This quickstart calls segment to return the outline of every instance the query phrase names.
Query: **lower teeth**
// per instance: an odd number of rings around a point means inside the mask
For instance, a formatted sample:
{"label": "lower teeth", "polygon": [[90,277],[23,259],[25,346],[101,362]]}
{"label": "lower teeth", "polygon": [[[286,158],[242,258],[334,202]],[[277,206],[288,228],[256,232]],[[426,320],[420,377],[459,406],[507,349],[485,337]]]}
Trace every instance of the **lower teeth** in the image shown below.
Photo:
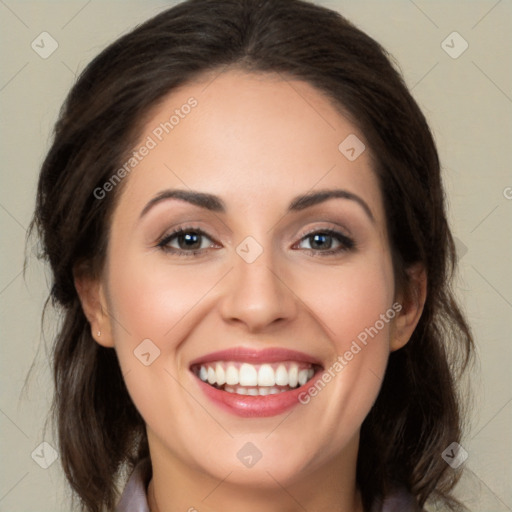
{"label": "lower teeth", "polygon": [[225,385],[222,389],[227,392],[232,393],[243,395],[258,396],[262,396],[270,394],[276,394],[288,391],[294,389],[289,386],[277,387],[242,387],[238,386],[236,387]]}

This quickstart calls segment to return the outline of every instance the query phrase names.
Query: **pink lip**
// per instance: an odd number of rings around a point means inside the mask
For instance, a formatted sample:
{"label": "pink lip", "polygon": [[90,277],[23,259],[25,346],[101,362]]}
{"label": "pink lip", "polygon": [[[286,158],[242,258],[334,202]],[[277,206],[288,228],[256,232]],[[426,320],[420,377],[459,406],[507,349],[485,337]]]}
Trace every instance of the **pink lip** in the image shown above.
{"label": "pink lip", "polygon": [[322,362],[318,358],[302,352],[280,348],[269,348],[260,350],[256,350],[245,347],[235,347],[235,348],[214,352],[198,358],[191,362],[190,366],[216,361],[236,361],[256,364],[261,363],[268,363],[284,361],[293,361],[310,363],[322,366]]}
{"label": "pink lip", "polygon": [[230,393],[213,387],[194,376],[200,388],[209,399],[217,405],[229,412],[242,417],[265,417],[274,416],[282,413],[300,403],[299,400],[299,395],[307,389],[312,384],[309,382],[296,389],[275,394],[262,396],[255,396],[241,395],[234,393]]}
{"label": "pink lip", "polygon": [[[243,417],[267,417],[280,414],[300,403],[298,399],[299,395],[311,385],[311,381],[296,389],[275,394],[261,396],[241,395],[224,391],[216,388],[204,382],[194,375],[195,379],[203,393],[214,403],[230,413]],[[234,361],[253,363],[269,363],[283,361],[294,361],[311,363],[318,366],[323,367],[319,359],[301,352],[286,349],[272,348],[257,350],[241,347],[214,352],[191,361],[190,368],[197,365],[215,361]]]}

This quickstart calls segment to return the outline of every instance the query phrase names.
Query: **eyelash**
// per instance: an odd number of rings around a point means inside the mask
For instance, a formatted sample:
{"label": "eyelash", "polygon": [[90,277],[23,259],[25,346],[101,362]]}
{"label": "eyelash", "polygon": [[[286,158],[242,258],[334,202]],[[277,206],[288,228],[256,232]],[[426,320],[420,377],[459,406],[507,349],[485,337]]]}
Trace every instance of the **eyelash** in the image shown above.
{"label": "eyelash", "polygon": [[[303,234],[299,242],[312,237],[314,235],[325,235],[333,238],[340,243],[340,248],[324,250],[305,249],[310,255],[324,257],[334,255],[349,251],[354,251],[357,247],[355,241],[349,237],[337,231],[328,229],[316,229]],[[156,246],[166,253],[170,253],[182,257],[192,257],[202,253],[207,249],[199,249],[188,251],[172,248],[168,246],[170,242],[181,235],[189,234],[193,233],[197,235],[211,239],[209,235],[200,228],[188,227],[181,227],[166,235],[160,240]]]}

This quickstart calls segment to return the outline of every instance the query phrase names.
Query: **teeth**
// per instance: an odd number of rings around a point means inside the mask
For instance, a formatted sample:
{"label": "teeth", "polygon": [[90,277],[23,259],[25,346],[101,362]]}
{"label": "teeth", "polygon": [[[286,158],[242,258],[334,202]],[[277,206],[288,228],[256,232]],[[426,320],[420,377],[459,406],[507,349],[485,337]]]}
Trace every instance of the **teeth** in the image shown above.
{"label": "teeth", "polygon": [[209,367],[208,370],[207,375],[208,383],[211,384],[215,384],[216,382],[216,374],[215,370],[211,367]]}
{"label": "teeth", "polygon": [[288,373],[289,385],[289,386],[294,387],[296,387],[298,383],[298,366],[296,365],[292,365]]}
{"label": "teeth", "polygon": [[202,365],[198,368],[198,375],[201,380],[229,392],[255,396],[273,394],[292,389],[303,385],[313,377],[315,371],[311,366],[303,363],[289,362],[255,365],[247,363],[229,362],[218,362]]}
{"label": "teeth", "polygon": [[308,370],[300,370],[298,374],[298,382],[300,386],[304,385],[308,380]]}
{"label": "teeth", "polygon": [[276,394],[288,391],[288,389],[280,389],[276,387],[257,387],[247,388],[236,386],[225,386],[224,391],[231,393],[243,395],[258,396],[265,396],[269,394]]}
{"label": "teeth", "polygon": [[219,363],[217,363],[215,369],[216,376],[217,382],[218,385],[222,385],[226,383],[226,377],[225,372],[223,366]]}
{"label": "teeth", "polygon": [[274,386],[275,384],[274,370],[272,368],[269,364],[263,364],[260,368],[258,374],[258,386]]}
{"label": "teeth", "polygon": [[235,385],[239,383],[239,373],[237,369],[234,365],[230,365],[227,367],[226,376],[226,384],[231,385]]}
{"label": "teeth", "polygon": [[241,365],[239,373],[240,385],[245,386],[258,386],[258,374],[254,366],[249,364],[245,363]]}
{"label": "teeth", "polygon": [[283,364],[279,365],[275,373],[275,384],[278,385],[283,386],[287,386],[289,382],[288,372]]}

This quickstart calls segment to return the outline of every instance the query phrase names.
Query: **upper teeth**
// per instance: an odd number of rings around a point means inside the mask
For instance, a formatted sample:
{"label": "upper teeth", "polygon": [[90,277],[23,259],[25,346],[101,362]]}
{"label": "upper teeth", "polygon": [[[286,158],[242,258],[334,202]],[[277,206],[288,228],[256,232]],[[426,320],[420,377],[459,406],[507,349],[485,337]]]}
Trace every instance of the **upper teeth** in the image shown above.
{"label": "upper teeth", "polygon": [[206,363],[200,366],[198,374],[200,379],[211,384],[216,384],[220,386],[226,384],[232,386],[238,385],[243,386],[288,386],[293,387],[304,385],[315,373],[310,364],[291,362],[255,365],[247,363],[227,362],[215,362],[213,363]]}

